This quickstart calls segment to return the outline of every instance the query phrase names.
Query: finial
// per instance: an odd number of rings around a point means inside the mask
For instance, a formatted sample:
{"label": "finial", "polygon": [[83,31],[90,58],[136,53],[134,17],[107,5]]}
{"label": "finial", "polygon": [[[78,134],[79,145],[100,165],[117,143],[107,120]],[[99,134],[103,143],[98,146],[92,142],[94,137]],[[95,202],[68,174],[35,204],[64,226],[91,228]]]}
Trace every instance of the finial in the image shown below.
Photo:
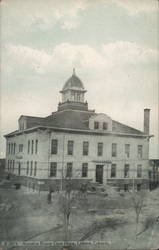
{"label": "finial", "polygon": [[76,75],[75,70],[75,68],[73,68],[73,75]]}

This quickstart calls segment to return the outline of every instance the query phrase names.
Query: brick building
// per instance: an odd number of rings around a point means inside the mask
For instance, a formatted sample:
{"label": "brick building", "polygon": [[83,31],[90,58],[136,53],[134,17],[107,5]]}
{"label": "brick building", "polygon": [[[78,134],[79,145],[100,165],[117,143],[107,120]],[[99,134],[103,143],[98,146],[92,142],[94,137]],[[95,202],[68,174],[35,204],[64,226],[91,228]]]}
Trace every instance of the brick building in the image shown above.
{"label": "brick building", "polygon": [[97,182],[104,185],[109,184],[127,190],[132,187],[140,189],[142,185],[146,187],[148,183],[149,147],[149,123],[150,109],[144,109],[144,130],[140,131],[136,129],[111,119],[108,115],[101,113],[97,113],[93,110],[88,109],[88,104],[85,100],[85,93],[86,91],[82,82],[76,75],[74,71],[72,76],[66,82],[63,88],[60,92],[62,95],[62,101],[58,105],[58,109],[50,115],[46,117],[35,117],[22,115],[19,119],[19,128],[15,131],[6,135],[6,172],[18,177],[24,185],[28,186],[34,189],[48,189],[48,186],[56,184],[61,187],[65,178],[72,178],[76,184],[82,181],[92,180],[93,182]]}

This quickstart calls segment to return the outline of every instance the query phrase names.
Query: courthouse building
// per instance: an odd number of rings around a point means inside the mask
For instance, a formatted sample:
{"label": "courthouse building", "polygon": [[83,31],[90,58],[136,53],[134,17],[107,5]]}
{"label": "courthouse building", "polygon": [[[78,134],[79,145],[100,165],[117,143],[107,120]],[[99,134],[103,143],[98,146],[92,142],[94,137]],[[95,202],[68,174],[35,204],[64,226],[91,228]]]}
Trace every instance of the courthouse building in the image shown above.
{"label": "courthouse building", "polygon": [[148,185],[149,148],[149,125],[150,109],[144,109],[144,120],[143,131],[141,131],[111,119],[107,114],[99,113],[89,109],[85,97],[86,90],[82,82],[74,70],[72,75],[66,82],[60,92],[62,96],[62,100],[58,105],[57,111],[46,117],[20,116],[19,121],[19,128],[15,131],[6,135],[6,171],[11,176],[16,176],[25,185],[35,189],[48,189],[48,186],[56,184],[60,187],[65,179],[72,178],[77,184],[82,181],[90,180],[103,185],[108,184],[127,190],[132,187],[139,189]]}

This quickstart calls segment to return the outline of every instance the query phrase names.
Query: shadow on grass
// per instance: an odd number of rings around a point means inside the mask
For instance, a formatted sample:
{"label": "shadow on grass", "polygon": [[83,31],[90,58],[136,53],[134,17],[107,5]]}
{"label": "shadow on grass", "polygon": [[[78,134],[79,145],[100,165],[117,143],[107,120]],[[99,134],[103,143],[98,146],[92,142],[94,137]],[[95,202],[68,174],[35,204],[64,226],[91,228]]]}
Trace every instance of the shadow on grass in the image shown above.
{"label": "shadow on grass", "polygon": [[112,218],[107,218],[97,221],[93,222],[91,226],[88,228],[86,233],[81,237],[79,241],[83,241],[87,239],[95,234],[99,232],[103,229],[107,229],[107,230],[111,229],[115,230],[118,227],[122,225],[126,225],[127,223],[128,222],[122,219]]}

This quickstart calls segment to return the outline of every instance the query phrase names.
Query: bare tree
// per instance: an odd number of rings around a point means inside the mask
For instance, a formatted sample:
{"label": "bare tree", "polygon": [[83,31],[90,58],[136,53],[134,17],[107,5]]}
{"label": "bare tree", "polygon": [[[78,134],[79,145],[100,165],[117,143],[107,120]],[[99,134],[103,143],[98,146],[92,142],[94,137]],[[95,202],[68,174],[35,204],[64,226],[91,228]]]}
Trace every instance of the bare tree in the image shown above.
{"label": "bare tree", "polygon": [[134,208],[135,213],[136,217],[136,236],[137,238],[138,230],[139,218],[142,211],[142,209],[144,204],[145,196],[145,192],[143,191],[139,191],[141,192],[133,192],[132,195],[131,199],[133,208]]}
{"label": "bare tree", "polygon": [[69,236],[69,232],[70,218],[72,214],[75,210],[74,207],[75,207],[79,196],[78,195],[78,191],[74,190],[73,185],[73,180],[70,178],[66,178],[66,177],[64,178],[65,184],[65,188],[63,191],[59,192],[58,197],[58,214],[62,215],[63,224],[64,232],[64,239],[67,243]]}

